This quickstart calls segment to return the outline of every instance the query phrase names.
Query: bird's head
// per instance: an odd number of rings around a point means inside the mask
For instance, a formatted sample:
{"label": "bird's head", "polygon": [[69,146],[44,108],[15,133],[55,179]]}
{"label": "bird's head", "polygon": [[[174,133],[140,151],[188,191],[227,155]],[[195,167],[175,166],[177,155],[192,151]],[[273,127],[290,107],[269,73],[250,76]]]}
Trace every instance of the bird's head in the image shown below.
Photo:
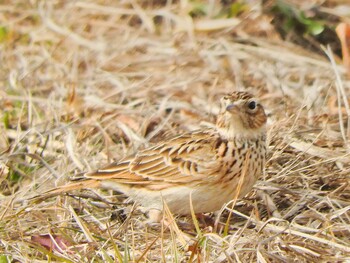
{"label": "bird's head", "polygon": [[265,126],[267,119],[264,109],[257,99],[253,97],[250,93],[244,92],[235,92],[226,95],[221,98],[221,106],[219,115],[217,121],[216,125],[220,133],[223,137],[227,139],[240,138],[244,138],[251,139],[259,137],[265,133]]}

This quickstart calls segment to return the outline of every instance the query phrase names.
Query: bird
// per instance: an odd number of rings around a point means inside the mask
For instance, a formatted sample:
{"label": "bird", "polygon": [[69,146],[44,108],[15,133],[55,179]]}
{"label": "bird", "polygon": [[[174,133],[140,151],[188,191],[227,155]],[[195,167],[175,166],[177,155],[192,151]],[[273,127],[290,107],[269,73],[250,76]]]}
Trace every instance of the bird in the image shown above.
{"label": "bird", "polygon": [[264,108],[257,98],[245,91],[235,91],[220,97],[220,108],[215,125],[179,135],[163,140],[130,156],[121,159],[92,172],[86,172],[81,180],[47,191],[45,196],[57,195],[79,189],[92,188],[111,189],[124,194],[143,207],[149,212],[149,222],[160,222],[165,204],[173,214],[182,215],[205,213],[218,211],[226,204],[235,198],[241,198],[248,193],[263,172],[266,156],[266,127],[267,117]]}

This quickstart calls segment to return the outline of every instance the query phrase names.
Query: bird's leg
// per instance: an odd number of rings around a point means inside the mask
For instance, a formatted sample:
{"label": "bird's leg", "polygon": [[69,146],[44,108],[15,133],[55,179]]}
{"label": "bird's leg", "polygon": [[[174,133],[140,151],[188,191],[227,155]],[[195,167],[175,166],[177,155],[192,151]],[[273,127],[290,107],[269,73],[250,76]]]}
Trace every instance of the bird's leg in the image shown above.
{"label": "bird's leg", "polygon": [[203,213],[197,213],[196,216],[197,220],[199,221],[200,225],[207,227],[208,226],[213,227],[215,223],[215,222],[211,216],[212,215],[208,215]]}
{"label": "bird's leg", "polygon": [[160,223],[163,218],[163,214],[161,210],[157,209],[150,209],[148,212],[148,217],[147,224],[149,224]]}
{"label": "bird's leg", "polygon": [[164,212],[163,211],[158,209],[153,208],[148,211],[148,219],[146,223],[146,224],[150,225],[157,224],[162,224],[165,228],[169,228],[171,224],[175,222],[173,217],[171,214],[170,217],[166,216],[164,216]]}

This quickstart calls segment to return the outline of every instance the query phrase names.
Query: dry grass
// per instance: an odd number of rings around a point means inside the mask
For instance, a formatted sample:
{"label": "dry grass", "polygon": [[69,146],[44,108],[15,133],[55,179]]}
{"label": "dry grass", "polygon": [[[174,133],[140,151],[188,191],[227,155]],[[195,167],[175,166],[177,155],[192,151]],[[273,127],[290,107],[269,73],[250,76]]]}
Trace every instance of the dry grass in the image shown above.
{"label": "dry grass", "polygon": [[[342,67],[323,57],[282,42],[259,10],[252,11],[246,20],[234,19],[227,21],[192,19],[188,14],[192,7],[189,1],[15,1],[4,0],[0,6],[1,38],[0,47],[0,118],[0,190],[0,260],[5,263],[6,256],[14,262],[62,261],[69,262],[333,262],[350,261],[350,153],[350,111],[349,107],[350,83]],[[229,223],[228,233],[224,233],[229,207],[222,213],[218,230],[172,227],[168,229],[144,226],[145,216],[122,197],[107,191],[88,191],[70,196],[52,198],[36,204],[28,203],[26,199],[54,186],[64,184],[73,174],[94,169],[114,159],[118,159],[167,135],[198,128],[202,124],[213,122],[217,109],[216,102],[220,94],[246,88],[261,97],[269,113],[269,159],[264,177],[257,183],[254,191],[236,205]],[[69,247],[50,251],[34,241],[46,234],[57,242],[63,239]],[[208,19],[218,5],[209,5]],[[189,218],[177,218],[176,222],[193,221]],[[332,52],[324,50],[332,59]]]}

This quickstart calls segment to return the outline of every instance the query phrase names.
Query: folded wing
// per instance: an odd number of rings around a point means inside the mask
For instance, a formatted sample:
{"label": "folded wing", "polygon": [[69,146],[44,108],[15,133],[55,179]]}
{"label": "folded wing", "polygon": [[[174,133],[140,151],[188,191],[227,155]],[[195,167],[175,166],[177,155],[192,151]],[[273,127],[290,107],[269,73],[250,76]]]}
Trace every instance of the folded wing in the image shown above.
{"label": "folded wing", "polygon": [[137,155],[125,158],[96,171],[85,175],[86,177],[99,180],[111,179],[116,180],[121,183],[130,184],[147,184],[154,185],[161,184],[161,185],[174,183],[179,184],[186,184],[198,181],[199,184],[203,177],[214,177],[220,172],[221,164],[217,159],[215,155],[215,148],[217,137],[215,133],[194,132],[190,134],[185,134],[171,139],[165,142],[139,152]]}

